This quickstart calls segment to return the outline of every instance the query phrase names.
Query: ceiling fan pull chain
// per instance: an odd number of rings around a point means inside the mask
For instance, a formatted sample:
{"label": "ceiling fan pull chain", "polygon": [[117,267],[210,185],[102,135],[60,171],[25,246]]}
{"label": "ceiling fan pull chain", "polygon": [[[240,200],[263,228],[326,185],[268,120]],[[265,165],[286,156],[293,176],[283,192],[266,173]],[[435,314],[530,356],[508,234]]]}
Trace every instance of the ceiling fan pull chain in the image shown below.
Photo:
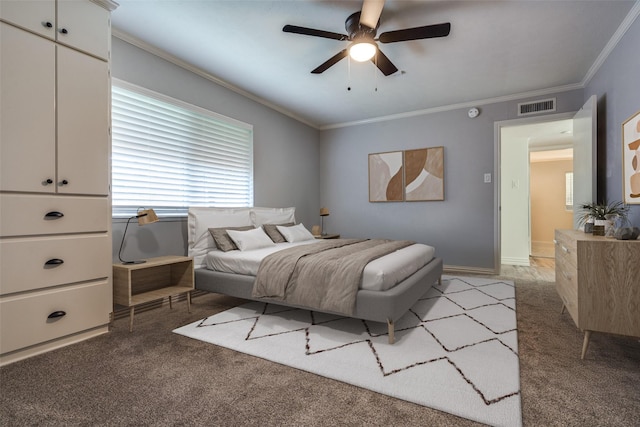
{"label": "ceiling fan pull chain", "polygon": [[374,91],[376,92],[378,91],[377,82],[378,75],[377,71],[378,65],[378,57],[377,53],[374,57],[374,61],[375,67],[373,68],[374,76],[374,87],[375,85]]}
{"label": "ceiling fan pull chain", "polygon": [[351,91],[351,60],[350,56],[347,57],[348,65],[348,85],[347,90],[350,91]]}

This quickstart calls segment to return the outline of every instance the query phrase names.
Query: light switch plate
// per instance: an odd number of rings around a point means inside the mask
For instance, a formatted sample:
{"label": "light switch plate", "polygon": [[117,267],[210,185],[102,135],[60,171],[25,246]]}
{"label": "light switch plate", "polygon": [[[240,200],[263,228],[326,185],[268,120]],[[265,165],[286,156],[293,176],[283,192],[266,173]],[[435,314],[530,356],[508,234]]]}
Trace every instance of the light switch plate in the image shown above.
{"label": "light switch plate", "polygon": [[484,183],[491,183],[491,173],[485,173],[484,176]]}

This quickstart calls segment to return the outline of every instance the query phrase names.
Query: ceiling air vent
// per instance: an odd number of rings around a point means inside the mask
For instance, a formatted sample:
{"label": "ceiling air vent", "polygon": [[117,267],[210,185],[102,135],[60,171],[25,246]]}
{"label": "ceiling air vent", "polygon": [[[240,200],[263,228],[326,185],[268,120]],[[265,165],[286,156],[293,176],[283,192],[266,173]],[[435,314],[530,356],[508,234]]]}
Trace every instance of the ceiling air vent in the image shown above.
{"label": "ceiling air vent", "polygon": [[546,112],[552,112],[556,111],[556,98],[547,99],[533,102],[525,103],[518,103],[518,116],[524,116],[528,115],[541,113]]}

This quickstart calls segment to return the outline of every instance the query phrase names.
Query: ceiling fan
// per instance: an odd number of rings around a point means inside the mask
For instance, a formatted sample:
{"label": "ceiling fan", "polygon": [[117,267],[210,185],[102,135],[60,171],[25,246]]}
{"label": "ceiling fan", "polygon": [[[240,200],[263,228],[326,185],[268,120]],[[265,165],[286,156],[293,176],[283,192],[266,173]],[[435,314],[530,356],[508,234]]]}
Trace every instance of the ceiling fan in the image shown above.
{"label": "ceiling fan", "polygon": [[451,23],[444,23],[384,32],[376,39],[376,33],[380,23],[379,19],[384,5],[384,0],[363,0],[362,12],[355,12],[346,19],[345,26],[348,35],[292,25],[285,25],[282,30],[285,32],[332,39],[343,41],[351,41],[350,45],[311,71],[314,75],[322,73],[348,55],[354,60],[362,62],[371,60],[386,77],[398,71],[398,69],[378,47],[376,42],[389,43],[432,38],[443,37],[450,35]]}

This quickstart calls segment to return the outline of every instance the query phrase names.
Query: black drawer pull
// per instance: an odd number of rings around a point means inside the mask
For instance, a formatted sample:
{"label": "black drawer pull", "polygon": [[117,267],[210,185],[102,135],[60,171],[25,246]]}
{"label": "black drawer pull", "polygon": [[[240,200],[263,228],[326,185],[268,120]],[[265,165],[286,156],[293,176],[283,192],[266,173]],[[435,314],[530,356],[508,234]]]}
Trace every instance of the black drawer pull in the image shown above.
{"label": "black drawer pull", "polygon": [[48,319],[60,318],[66,315],[66,312],[64,311],[55,311],[48,315]]}
{"label": "black drawer pull", "polygon": [[50,266],[55,266],[63,264],[65,262],[61,259],[59,259],[53,258],[55,259],[51,259],[45,262],[45,265]]}
{"label": "black drawer pull", "polygon": [[61,218],[65,215],[63,213],[56,211],[52,211],[45,214],[45,218],[48,219],[56,219]]}

